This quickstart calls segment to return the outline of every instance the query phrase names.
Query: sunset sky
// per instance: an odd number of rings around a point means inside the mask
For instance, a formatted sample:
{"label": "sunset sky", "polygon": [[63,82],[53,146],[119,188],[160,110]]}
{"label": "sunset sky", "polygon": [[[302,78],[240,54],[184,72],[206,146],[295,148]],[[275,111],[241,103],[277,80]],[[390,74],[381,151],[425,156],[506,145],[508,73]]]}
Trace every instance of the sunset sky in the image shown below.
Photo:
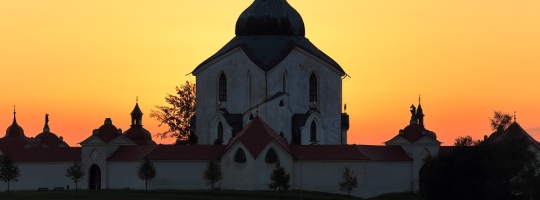
{"label": "sunset sky", "polygon": [[[347,0],[288,0],[290,4],[302,15],[306,28],[306,37],[321,50],[338,62],[350,77],[343,80],[343,102],[346,103],[351,125],[348,143],[379,145],[393,137],[410,122],[410,104],[418,105],[418,94],[422,97],[426,128],[435,132],[443,145],[451,145],[457,136],[471,135],[476,140],[491,132],[488,119],[494,111],[517,112],[517,122],[536,139],[540,139],[540,2],[536,0]],[[63,137],[68,144],[74,146],[91,135],[92,131],[102,125],[105,118],[110,117],[118,129],[127,130],[130,124],[130,115],[138,95],[144,126],[153,133],[167,129],[148,116],[155,105],[165,105],[164,96],[186,80],[195,81],[195,77],[188,75],[196,66],[216,52],[234,36],[235,23],[241,12],[251,4],[254,0],[90,0],[79,1],[67,0],[0,0],[0,131],[6,130],[13,120],[13,105],[17,105],[17,123],[22,126],[26,136],[33,137],[42,132],[45,113],[49,114],[51,132]],[[161,140],[155,139],[158,143],[172,143],[173,139]]]}

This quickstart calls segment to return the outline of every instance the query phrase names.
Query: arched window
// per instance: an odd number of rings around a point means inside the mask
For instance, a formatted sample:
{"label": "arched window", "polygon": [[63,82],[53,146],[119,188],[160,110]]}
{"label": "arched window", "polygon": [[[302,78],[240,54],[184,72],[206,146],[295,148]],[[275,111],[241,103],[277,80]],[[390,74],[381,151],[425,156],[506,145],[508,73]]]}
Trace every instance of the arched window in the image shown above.
{"label": "arched window", "polygon": [[246,156],[244,152],[241,148],[239,148],[236,153],[235,156],[234,160],[236,161],[234,162],[241,163],[245,163],[246,161]]}
{"label": "arched window", "polygon": [[314,142],[313,143],[317,142],[317,132],[316,127],[317,129],[315,121],[312,121],[310,128],[310,142]]}
{"label": "arched window", "polygon": [[276,152],[271,148],[267,151],[265,158],[265,162],[271,164],[277,162],[278,160]]}
{"label": "arched window", "polygon": [[224,142],[223,141],[223,126],[221,122],[219,122],[217,129],[217,137],[218,141]]}
{"label": "arched window", "polygon": [[219,93],[219,101],[227,101],[227,79],[224,73],[221,73],[220,77],[219,78],[219,89],[218,87]]}
{"label": "arched window", "polygon": [[312,73],[309,80],[309,102],[317,102],[317,89],[318,91],[317,84],[317,78],[315,74],[313,73]]}

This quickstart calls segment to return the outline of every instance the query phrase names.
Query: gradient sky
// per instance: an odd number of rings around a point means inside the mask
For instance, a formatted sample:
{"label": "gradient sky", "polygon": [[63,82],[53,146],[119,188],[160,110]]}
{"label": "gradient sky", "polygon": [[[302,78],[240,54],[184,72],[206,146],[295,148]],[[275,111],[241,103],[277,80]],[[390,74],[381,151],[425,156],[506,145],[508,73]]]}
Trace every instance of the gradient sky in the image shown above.
{"label": "gradient sky", "polygon": [[[540,140],[540,11],[540,0],[414,0],[336,0],[288,0],[290,4],[302,15],[306,28],[306,35],[314,44],[340,64],[350,77],[343,81],[343,101],[347,106],[351,125],[348,144],[381,144],[390,139],[410,122],[409,106],[417,103],[421,93],[426,127],[435,132],[443,145],[451,145],[457,136],[471,135],[476,140],[491,132],[488,119],[494,111],[517,112],[517,121],[534,137]],[[204,1],[172,0],[86,0],[82,1],[62,0],[0,0],[0,130],[5,130],[13,121],[13,105],[17,105],[17,123],[23,127],[26,136],[34,137],[42,131],[45,113],[50,114],[50,131],[62,136],[72,147],[84,140],[109,117],[118,128],[128,130],[130,123],[130,115],[137,95],[144,115],[143,126],[155,134],[166,129],[148,115],[155,105],[165,105],[164,97],[168,93],[174,93],[174,86],[196,78],[188,75],[197,65],[216,52],[234,36],[235,23],[241,12],[251,4],[254,0],[208,0]],[[155,141],[159,143],[172,143],[172,139]]]}

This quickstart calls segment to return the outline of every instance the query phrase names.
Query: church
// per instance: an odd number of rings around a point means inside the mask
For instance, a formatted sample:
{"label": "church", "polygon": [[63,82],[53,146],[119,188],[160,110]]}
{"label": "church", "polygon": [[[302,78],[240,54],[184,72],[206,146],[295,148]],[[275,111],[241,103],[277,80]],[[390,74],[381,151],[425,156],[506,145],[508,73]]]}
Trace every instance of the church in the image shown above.
{"label": "church", "polygon": [[[269,190],[270,175],[278,160],[291,177],[291,189],[300,190],[340,193],[338,184],[341,180],[343,170],[348,167],[358,178],[358,188],[352,191],[352,195],[367,198],[387,193],[417,191],[419,187],[418,182],[424,158],[429,155],[435,155],[452,147],[442,147],[434,132],[425,128],[422,104],[410,107],[411,119],[404,119],[405,127],[382,145],[347,145],[349,117],[342,107],[342,79],[347,74],[340,65],[309,41],[305,36],[305,28],[301,15],[285,0],[255,0],[239,17],[236,24],[236,36],[193,70],[197,82],[196,113],[193,132],[199,137],[198,145],[157,145],[152,139],[152,134],[143,127],[142,118],[143,114],[137,102],[131,112],[131,124],[127,130],[119,129],[109,117],[94,130],[89,130],[88,138],[80,142],[81,147],[71,147],[48,126],[49,116],[45,117],[43,132],[33,137],[27,137],[22,127],[17,124],[15,110],[12,125],[7,128],[5,136],[0,139],[0,160],[7,156],[11,157],[19,167],[21,175],[18,182],[10,183],[11,190],[35,190],[39,188],[75,188],[75,184],[65,175],[66,169],[76,161],[82,162],[86,175],[77,185],[83,189],[144,189],[144,182],[137,177],[136,170],[141,160],[148,157],[154,164],[158,175],[148,185],[148,189],[201,190],[208,189],[202,174],[210,160],[219,162],[224,177],[217,186],[224,190]],[[509,130],[528,135],[518,124],[514,123]],[[539,152],[540,145],[529,135],[533,149]],[[0,190],[8,189],[6,183],[0,181]]]}

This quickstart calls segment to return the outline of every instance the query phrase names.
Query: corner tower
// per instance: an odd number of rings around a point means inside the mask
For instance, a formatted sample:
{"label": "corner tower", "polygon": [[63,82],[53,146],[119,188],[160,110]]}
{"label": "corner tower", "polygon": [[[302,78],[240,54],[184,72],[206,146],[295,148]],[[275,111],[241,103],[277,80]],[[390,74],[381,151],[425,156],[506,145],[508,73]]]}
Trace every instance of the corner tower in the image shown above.
{"label": "corner tower", "polygon": [[255,0],[246,10],[241,13],[236,23],[235,37],[216,53],[200,64],[192,72],[197,78],[197,90],[196,133],[201,144],[226,143],[239,132],[257,115],[291,144],[345,144],[347,127],[342,127],[343,122],[341,108],[342,104],[342,87],[341,78],[346,75],[341,66],[311,43],[305,36],[305,29],[302,17],[286,0]]}

